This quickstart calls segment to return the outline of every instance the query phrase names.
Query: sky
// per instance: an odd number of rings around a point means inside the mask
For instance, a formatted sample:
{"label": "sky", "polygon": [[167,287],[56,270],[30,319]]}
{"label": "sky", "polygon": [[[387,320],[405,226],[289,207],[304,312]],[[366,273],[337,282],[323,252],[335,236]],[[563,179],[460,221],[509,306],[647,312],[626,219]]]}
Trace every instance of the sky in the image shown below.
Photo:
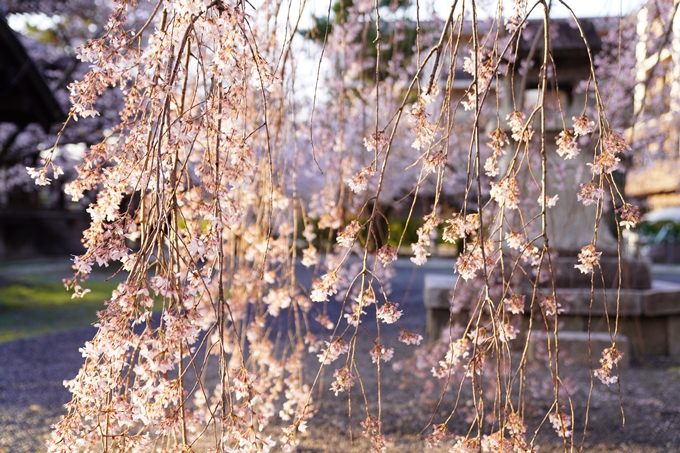
{"label": "sky", "polygon": [[[574,11],[578,17],[591,17],[617,15],[621,13],[625,15],[641,5],[646,1],[644,0],[564,0]],[[328,0],[317,0],[313,2],[308,1],[307,6],[311,8],[317,15],[325,15],[328,8]],[[444,16],[448,13],[451,4],[451,0],[434,0],[435,8],[440,16]],[[559,4],[557,0],[553,0],[553,17],[564,17],[569,14],[567,10]],[[476,0],[481,4],[486,3],[491,4],[495,3],[495,0]],[[512,3],[508,0],[503,0],[506,6]],[[421,0],[421,4],[429,3],[429,0]],[[528,0],[527,3],[534,4],[534,0]],[[295,4],[296,0],[291,3]]]}
{"label": "sky", "polygon": [[[578,17],[590,17],[613,16],[621,14],[625,15],[635,9],[640,7],[645,2],[642,0],[564,0],[573,10]],[[570,13],[561,5],[557,1],[553,0],[553,17],[565,17]]]}
{"label": "sky", "polygon": [[[643,4],[645,0],[564,0],[574,11],[577,17],[592,17],[618,15],[622,13],[624,15]],[[570,13],[557,0],[553,0],[552,17],[566,17]],[[448,11],[451,4],[451,0],[435,0],[435,6],[439,14],[443,17]],[[506,7],[513,2],[507,0],[503,0]],[[531,5],[536,3],[532,0],[526,2]],[[489,0],[488,3],[495,3],[495,1]]]}
{"label": "sky", "polygon": [[[646,0],[564,0],[572,8],[578,17],[593,17],[626,14],[639,7]],[[31,15],[15,15],[9,17],[9,25],[16,30],[22,30],[27,22],[39,28],[48,28],[53,26],[53,19],[43,14],[35,14]],[[313,0],[307,2],[307,9],[312,13],[318,16],[325,16],[328,9],[328,2],[334,0]],[[450,8],[451,0],[434,0],[434,8],[441,17],[446,17]],[[557,0],[553,0],[553,17],[566,17],[569,13]],[[294,0],[289,3],[295,11],[302,0]],[[496,0],[477,0],[481,3],[493,4]],[[422,0],[422,4],[431,3],[427,0]],[[506,5],[510,4],[510,0],[503,0]],[[307,23],[309,15],[302,20]],[[533,0],[528,0],[528,4],[532,4]]]}

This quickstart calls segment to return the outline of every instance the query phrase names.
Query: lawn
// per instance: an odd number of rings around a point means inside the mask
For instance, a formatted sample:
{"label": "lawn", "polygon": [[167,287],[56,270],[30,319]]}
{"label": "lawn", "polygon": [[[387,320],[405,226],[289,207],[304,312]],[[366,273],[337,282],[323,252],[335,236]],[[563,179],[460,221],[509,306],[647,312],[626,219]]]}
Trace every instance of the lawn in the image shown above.
{"label": "lawn", "polygon": [[59,278],[48,273],[36,272],[24,272],[10,280],[0,284],[0,343],[23,337],[33,336],[88,326],[96,321],[96,311],[104,308],[103,302],[108,299],[119,282],[113,281],[89,281],[82,285],[92,291],[83,298],[71,298],[71,293],[65,289]]}

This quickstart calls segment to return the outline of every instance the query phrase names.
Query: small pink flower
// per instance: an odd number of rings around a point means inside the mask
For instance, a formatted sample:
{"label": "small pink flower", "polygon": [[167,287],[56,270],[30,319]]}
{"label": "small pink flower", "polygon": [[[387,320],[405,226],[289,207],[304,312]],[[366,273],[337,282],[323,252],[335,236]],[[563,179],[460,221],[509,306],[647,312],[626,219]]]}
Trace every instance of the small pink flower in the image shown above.
{"label": "small pink flower", "polygon": [[574,134],[577,136],[584,136],[589,134],[594,131],[595,123],[591,121],[585,114],[578,117],[571,117],[574,122]]}
{"label": "small pink flower", "polygon": [[426,444],[427,448],[433,448],[439,445],[442,441],[452,436],[447,429],[446,424],[434,424],[433,427],[433,432],[428,436],[426,440]]}
{"label": "small pink flower", "polygon": [[376,173],[371,166],[368,166],[363,168],[356,174],[351,178],[346,181],[350,188],[354,193],[360,193],[366,190],[368,186],[368,179]]}
{"label": "small pink flower", "polygon": [[383,131],[379,131],[377,135],[374,133],[369,136],[364,138],[364,145],[366,149],[370,152],[381,151],[384,146],[386,146],[389,141],[388,137],[386,135]]}
{"label": "small pink flower", "polygon": [[565,438],[569,438],[572,434],[571,427],[571,417],[565,413],[558,410],[558,411],[549,415],[549,419],[553,427],[557,433],[559,437]]}
{"label": "small pink flower", "polygon": [[402,330],[399,335],[398,341],[408,344],[419,345],[423,339],[422,335],[416,334],[411,333],[404,330]]}
{"label": "small pink flower", "polygon": [[350,372],[349,366],[345,366],[341,368],[334,371],[334,377],[335,379],[331,385],[331,389],[335,394],[337,396],[339,392],[348,391],[354,384],[354,380],[356,376]]}
{"label": "small pink flower", "polygon": [[582,273],[587,274],[593,272],[594,266],[598,266],[602,252],[596,252],[594,245],[590,244],[583,247],[581,251],[578,255],[578,257],[580,264],[575,265],[575,268],[579,269]]}
{"label": "small pink flower", "polygon": [[517,141],[530,141],[533,135],[533,127],[530,123],[525,125],[525,114],[519,111],[515,111],[507,115],[506,120],[507,120],[512,132],[512,138]]}
{"label": "small pink flower", "polygon": [[639,212],[639,208],[631,204],[625,203],[622,207],[616,210],[616,213],[620,214],[621,220],[618,225],[626,227],[626,229],[635,228],[642,220]]}
{"label": "small pink flower", "polygon": [[378,260],[382,263],[383,267],[387,267],[389,265],[397,259],[397,248],[393,246],[389,245],[384,245],[378,249],[377,256]]}
{"label": "small pink flower", "polygon": [[509,209],[518,209],[519,197],[519,188],[515,178],[506,178],[499,182],[491,182],[491,186],[490,195],[499,205],[504,206]]}
{"label": "small pink flower", "polygon": [[377,318],[383,322],[389,324],[396,322],[402,315],[402,311],[397,310],[399,304],[387,302],[385,302],[382,306],[377,309]]}
{"label": "small pink flower", "polygon": [[500,127],[489,133],[490,141],[486,144],[496,153],[503,154],[505,145],[509,144],[508,138],[505,132]]}
{"label": "small pink flower", "polygon": [[325,342],[328,347],[320,352],[322,353],[317,355],[319,361],[325,365],[327,365],[338,359],[340,355],[344,354],[349,350],[349,345],[340,338],[331,342]]}
{"label": "small pink flower", "polygon": [[562,307],[560,303],[552,296],[544,296],[540,302],[540,303],[544,310],[546,317],[553,317],[558,314],[564,311],[561,307]]}
{"label": "small pink flower", "polygon": [[513,314],[517,314],[524,313],[525,297],[524,295],[519,295],[513,294],[510,298],[506,298],[503,300],[504,304],[506,310]]}
{"label": "small pink flower", "polygon": [[510,248],[518,251],[524,242],[524,238],[521,233],[509,232],[505,237],[506,243]]}
{"label": "small pink flower", "polygon": [[328,297],[337,293],[337,284],[338,278],[336,273],[332,272],[322,276],[320,281],[317,281],[312,290],[310,297],[312,301],[317,302],[324,302],[328,300]]}
{"label": "small pink flower", "polygon": [[604,190],[598,185],[592,182],[588,184],[581,184],[581,190],[577,196],[578,201],[582,202],[584,206],[587,206],[598,203],[598,201],[602,198],[604,194]]}
{"label": "small pink flower", "polygon": [[599,369],[594,371],[595,376],[599,378],[603,384],[608,385],[618,382],[618,376],[612,376],[611,373],[616,364],[620,361],[623,356],[623,352],[619,351],[614,347],[604,349],[600,361],[602,367]]}
{"label": "small pink flower", "polygon": [[340,246],[344,247],[349,248],[353,245],[357,234],[363,227],[357,220],[353,220],[346,226],[342,233],[337,236],[337,242]]}
{"label": "small pink flower", "polygon": [[390,360],[393,356],[394,352],[393,348],[387,348],[383,345],[377,342],[374,347],[371,349],[370,354],[372,358],[372,362],[376,363],[380,360],[386,362]]}
{"label": "small pink flower", "polygon": [[423,172],[426,174],[432,173],[437,171],[445,165],[447,161],[447,154],[442,150],[432,152],[424,159],[423,166]]}
{"label": "small pink flower", "polygon": [[571,131],[564,130],[556,137],[557,151],[558,155],[567,159],[572,159],[579,155],[580,151],[578,147],[577,148],[576,138]]}

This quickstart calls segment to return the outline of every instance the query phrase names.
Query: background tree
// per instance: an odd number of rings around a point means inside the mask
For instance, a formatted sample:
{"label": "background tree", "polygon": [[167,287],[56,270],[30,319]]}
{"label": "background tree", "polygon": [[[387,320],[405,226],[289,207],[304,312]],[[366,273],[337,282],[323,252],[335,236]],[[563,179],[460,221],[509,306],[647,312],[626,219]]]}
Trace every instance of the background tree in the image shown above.
{"label": "background tree", "polygon": [[[45,0],[21,2],[10,1],[3,3],[3,13],[18,33],[31,58],[36,62],[63,110],[67,112],[70,107],[68,86],[76,79],[81,79],[89,70],[89,64],[78,59],[76,49],[92,38],[101,34],[111,12],[109,2],[76,1],[68,2]],[[99,142],[113,130],[119,120],[118,112],[122,106],[122,98],[119,90],[107,90],[102,96],[98,115],[79,122],[62,131],[61,124],[54,124],[48,131],[35,124],[22,127],[9,123],[0,124],[0,144],[3,156],[12,156],[1,163],[6,176],[3,191],[19,190],[28,191],[37,191],[25,172],[25,166],[35,167],[40,165],[40,152],[51,147],[59,136],[58,150],[53,153],[53,158],[68,173],[55,183],[55,190],[40,188],[44,193],[43,207],[64,207],[63,181],[75,177],[74,166],[78,164],[85,149],[91,145]],[[139,27],[148,15],[148,5],[142,4],[136,17],[129,18],[128,27]]]}

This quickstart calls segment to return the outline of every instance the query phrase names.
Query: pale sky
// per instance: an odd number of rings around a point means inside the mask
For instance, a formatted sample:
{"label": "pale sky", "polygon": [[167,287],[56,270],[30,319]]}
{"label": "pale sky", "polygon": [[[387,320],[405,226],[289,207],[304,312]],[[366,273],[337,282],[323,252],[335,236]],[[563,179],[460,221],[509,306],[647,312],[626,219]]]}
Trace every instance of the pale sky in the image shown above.
{"label": "pale sky", "polygon": [[[621,14],[625,15],[646,2],[643,0],[565,0],[565,3],[569,5],[574,11],[577,17],[590,17],[613,16]],[[443,16],[448,13],[451,4],[451,0],[435,0],[435,6],[439,14]],[[557,0],[553,0],[552,17],[566,17],[569,13]],[[506,7],[512,2],[503,0]],[[531,5],[535,1],[529,0],[526,2]],[[490,0],[489,3],[496,3]]]}
{"label": "pale sky", "polygon": [[[574,11],[577,17],[596,17],[625,15],[638,8],[648,0],[564,0]],[[336,0],[307,0],[306,5],[307,12],[303,17],[303,27],[311,25],[310,17],[311,13],[320,18],[327,15],[329,4]],[[421,8],[421,18],[426,19],[430,5],[434,2],[434,7],[438,15],[443,18],[448,15],[453,0],[420,0]],[[556,0],[552,0],[553,4],[551,17],[567,17],[570,13]],[[298,10],[300,3],[305,0],[293,0],[291,4],[292,10]],[[493,6],[497,0],[477,0],[479,5],[487,4]],[[506,11],[509,11],[510,0],[503,0]],[[536,0],[527,0],[528,5],[534,4]],[[542,16],[542,12],[534,15]]]}
{"label": "pale sky", "polygon": [[[624,15],[643,4],[646,0],[564,0],[572,8],[578,17],[590,17]],[[50,28],[54,19],[42,14],[32,14],[30,15],[13,15],[9,17],[9,25],[16,30],[20,30],[25,27],[26,21],[39,28]],[[302,22],[308,22],[309,12],[319,16],[325,16],[328,10],[328,3],[335,0],[314,0],[306,2],[308,13]],[[452,0],[434,0],[434,5],[437,12],[441,17],[445,17],[449,11]],[[568,15],[567,10],[561,6],[557,0],[553,0],[553,10],[552,17],[564,17]],[[301,0],[294,0],[290,2],[292,10],[298,10]],[[423,5],[431,3],[431,0],[420,0]],[[488,4],[493,4],[496,0],[487,0]],[[504,3],[509,4],[510,0],[504,0]],[[527,0],[530,5],[533,0]],[[423,6],[423,10],[428,9]]]}

